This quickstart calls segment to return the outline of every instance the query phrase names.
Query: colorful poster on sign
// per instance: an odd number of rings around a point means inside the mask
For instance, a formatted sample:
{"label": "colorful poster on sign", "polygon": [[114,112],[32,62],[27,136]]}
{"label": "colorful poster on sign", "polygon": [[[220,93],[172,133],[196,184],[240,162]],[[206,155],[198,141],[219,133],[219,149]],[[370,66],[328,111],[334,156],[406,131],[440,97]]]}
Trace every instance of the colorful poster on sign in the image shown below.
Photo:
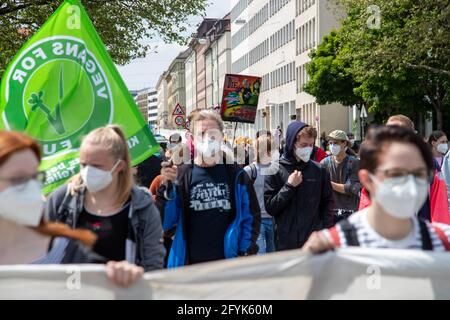
{"label": "colorful poster on sign", "polygon": [[254,123],[255,121],[261,86],[261,77],[229,74],[225,76],[225,80],[221,111],[222,120],[231,122]]}

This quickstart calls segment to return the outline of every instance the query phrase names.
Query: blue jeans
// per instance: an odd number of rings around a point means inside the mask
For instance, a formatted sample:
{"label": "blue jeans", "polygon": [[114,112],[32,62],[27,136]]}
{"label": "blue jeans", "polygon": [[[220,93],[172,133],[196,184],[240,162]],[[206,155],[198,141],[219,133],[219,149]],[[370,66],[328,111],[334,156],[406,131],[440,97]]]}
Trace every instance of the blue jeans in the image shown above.
{"label": "blue jeans", "polygon": [[262,218],[261,221],[261,227],[259,236],[257,240],[257,244],[259,248],[258,254],[263,254],[273,252],[275,252],[274,235],[274,229],[273,222],[272,218]]}

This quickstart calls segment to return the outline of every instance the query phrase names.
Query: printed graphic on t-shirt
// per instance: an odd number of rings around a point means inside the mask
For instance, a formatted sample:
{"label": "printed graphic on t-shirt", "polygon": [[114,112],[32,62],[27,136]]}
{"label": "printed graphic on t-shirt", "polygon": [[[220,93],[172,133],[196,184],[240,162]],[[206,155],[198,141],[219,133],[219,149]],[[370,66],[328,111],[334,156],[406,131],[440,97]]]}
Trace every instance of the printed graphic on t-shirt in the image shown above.
{"label": "printed graphic on t-shirt", "polygon": [[208,210],[215,209],[231,210],[231,204],[229,198],[230,192],[228,183],[207,183],[205,184],[201,183],[194,186],[190,194],[190,207],[196,211],[204,211]]}
{"label": "printed graphic on t-shirt", "polygon": [[90,218],[85,221],[85,227],[90,230],[97,234],[111,231],[112,229],[112,225],[110,220],[104,219],[96,219],[91,216]]}

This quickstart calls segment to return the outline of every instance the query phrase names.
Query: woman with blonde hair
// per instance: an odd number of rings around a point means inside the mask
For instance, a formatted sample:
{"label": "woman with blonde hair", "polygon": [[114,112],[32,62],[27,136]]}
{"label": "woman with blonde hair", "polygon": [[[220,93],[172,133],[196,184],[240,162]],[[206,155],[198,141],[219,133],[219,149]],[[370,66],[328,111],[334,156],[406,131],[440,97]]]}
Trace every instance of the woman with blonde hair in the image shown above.
{"label": "woman with blonde hair", "polygon": [[162,269],[165,251],[162,242],[162,227],[159,213],[148,190],[136,187],[133,181],[131,169],[131,162],[126,139],[124,134],[119,126],[108,126],[94,130],[86,136],[81,145],[80,152],[80,164],[81,172],[70,180],[68,184],[63,186],[50,195],[46,205],[45,214],[50,220],[64,223],[73,228],[81,228],[90,230],[96,234],[98,239],[92,250],[110,261],[119,261],[124,260],[142,267],[147,271]]}

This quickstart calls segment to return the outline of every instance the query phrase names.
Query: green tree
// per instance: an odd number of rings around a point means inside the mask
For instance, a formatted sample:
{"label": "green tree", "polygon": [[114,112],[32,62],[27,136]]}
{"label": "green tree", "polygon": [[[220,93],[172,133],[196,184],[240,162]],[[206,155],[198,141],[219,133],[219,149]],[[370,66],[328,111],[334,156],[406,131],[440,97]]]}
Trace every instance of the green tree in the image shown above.
{"label": "green tree", "polygon": [[[144,57],[150,50],[155,49],[150,40],[157,37],[167,42],[176,42],[182,44],[186,44],[186,32],[189,25],[188,17],[198,15],[204,15],[207,0],[81,0],[114,61],[119,64],[125,64],[133,59]],[[5,70],[8,63],[25,42],[47,19],[64,0],[4,0],[0,4],[0,78]]]}
{"label": "green tree", "polygon": [[351,106],[356,105],[360,111],[366,103],[362,97],[354,92],[361,84],[356,82],[351,72],[351,63],[340,58],[341,52],[345,51],[339,32],[335,30],[328,35],[324,37],[322,42],[316,50],[312,50],[310,54],[311,62],[306,65],[307,71],[311,79],[305,85],[303,89],[308,93],[316,97],[317,103],[322,104],[330,104],[336,102],[340,103],[346,106]]}
{"label": "green tree", "polygon": [[449,111],[450,105],[450,31],[448,27],[450,19],[450,0],[338,0],[348,14],[341,28],[343,41],[348,50],[343,53],[342,59],[352,61],[352,74],[357,81],[363,84],[354,90],[372,105],[372,111],[391,113],[402,112],[411,115],[425,114],[428,110],[434,112],[438,129],[444,129],[444,112]]}
{"label": "green tree", "polygon": [[305,84],[304,89],[307,93],[315,96],[319,104],[326,104],[336,102],[349,106],[363,103],[363,99],[359,96],[355,94],[354,89],[360,85],[355,81],[351,72],[351,65],[346,61],[340,59],[340,53],[343,51],[341,38],[337,31],[332,31],[330,34],[324,37],[322,42],[316,50],[312,50],[310,54],[311,62],[306,65],[307,72],[310,76],[310,80]]}
{"label": "green tree", "polygon": [[319,103],[341,102],[345,105],[354,105],[354,99],[360,99],[378,119],[384,119],[394,113],[403,113],[412,117],[427,116],[430,111],[434,113],[438,129],[450,128],[444,121],[445,112],[450,113],[450,33],[450,1],[438,0],[433,1],[419,0],[335,0],[341,12],[345,13],[340,29],[327,36],[317,50],[311,53],[311,61],[307,67],[312,81],[305,86],[306,91],[317,97]]}

